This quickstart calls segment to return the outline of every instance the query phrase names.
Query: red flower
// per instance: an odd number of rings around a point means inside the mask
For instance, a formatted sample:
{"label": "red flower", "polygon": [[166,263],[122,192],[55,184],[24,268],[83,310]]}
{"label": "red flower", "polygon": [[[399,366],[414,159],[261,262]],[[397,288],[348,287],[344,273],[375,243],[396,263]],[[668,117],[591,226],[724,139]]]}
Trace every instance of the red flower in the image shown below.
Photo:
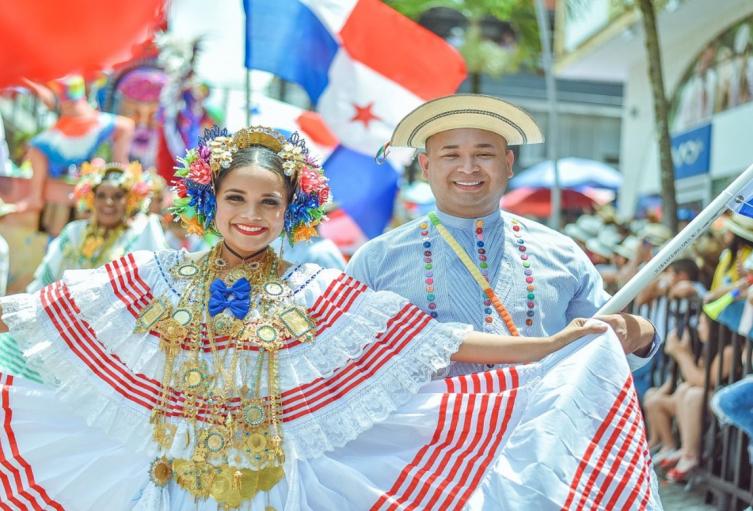
{"label": "red flower", "polygon": [[304,168],[301,173],[299,177],[299,182],[301,190],[305,193],[308,194],[315,192],[318,192],[321,188],[322,183],[321,177],[318,172],[314,171],[309,168]]}
{"label": "red flower", "polygon": [[327,201],[329,199],[330,193],[330,189],[328,186],[324,186],[319,190],[318,195],[319,203],[320,205],[324,205]]}
{"label": "red flower", "polygon": [[190,165],[188,179],[200,184],[206,185],[211,183],[212,175],[211,168],[207,162],[200,158],[196,158]]}
{"label": "red flower", "polygon": [[184,198],[187,197],[187,189],[185,183],[182,179],[176,181],[175,189],[177,193],[180,198]]}

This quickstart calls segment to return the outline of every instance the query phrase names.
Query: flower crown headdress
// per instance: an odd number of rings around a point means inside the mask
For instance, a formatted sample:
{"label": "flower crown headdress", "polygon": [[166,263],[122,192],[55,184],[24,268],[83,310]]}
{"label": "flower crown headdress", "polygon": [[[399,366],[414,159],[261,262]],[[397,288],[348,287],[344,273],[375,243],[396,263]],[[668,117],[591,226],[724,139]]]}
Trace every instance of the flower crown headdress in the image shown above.
{"label": "flower crown headdress", "polygon": [[214,222],[217,207],[215,182],[218,175],[230,166],[234,155],[237,151],[254,146],[266,147],[278,155],[282,160],[283,173],[291,180],[293,188],[292,198],[285,212],[284,231],[290,243],[307,240],[316,235],[316,226],[325,218],[325,206],[329,200],[330,190],[322,169],[309,154],[304,140],[295,132],[287,139],[279,132],[268,127],[254,126],[242,129],[233,134],[217,127],[205,131],[196,148],[191,149],[180,159],[175,171],[175,190],[178,196],[172,209],[174,217],[185,225],[189,233],[201,235],[208,231],[215,231]]}
{"label": "flower crown headdress", "polygon": [[92,211],[94,207],[94,197],[96,188],[102,183],[106,181],[114,184],[127,192],[126,203],[126,216],[131,216],[145,208],[150,194],[151,187],[146,173],[139,162],[132,162],[127,165],[115,163],[94,162],[85,162],[81,165],[79,179],[73,191],[73,197],[80,211]]}

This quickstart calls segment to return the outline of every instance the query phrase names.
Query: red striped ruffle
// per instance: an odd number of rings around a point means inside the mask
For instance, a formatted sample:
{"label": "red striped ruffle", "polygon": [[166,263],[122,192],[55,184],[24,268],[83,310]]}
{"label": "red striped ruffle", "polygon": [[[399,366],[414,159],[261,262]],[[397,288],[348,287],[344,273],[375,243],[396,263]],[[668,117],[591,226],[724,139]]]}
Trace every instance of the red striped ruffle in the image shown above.
{"label": "red striped ruffle", "polygon": [[381,496],[371,509],[375,511],[412,510],[453,510],[462,508],[475,490],[509,431],[508,427],[513,413],[519,382],[518,374],[514,366],[482,374],[474,374],[446,379],[447,393],[443,395],[437,425],[431,440],[420,449],[413,459],[401,472],[390,490]]}
{"label": "red striped ruffle", "polygon": [[48,495],[44,488],[36,482],[30,465],[20,454],[12,424],[13,412],[10,405],[10,389],[13,384],[13,376],[0,373],[0,415],[3,425],[3,434],[0,438],[0,488],[2,492],[0,499],[0,510],[7,511],[25,511],[29,510],[40,511],[53,509],[59,511],[64,511],[63,507]]}
{"label": "red striped ruffle", "polygon": [[[582,457],[571,483],[567,499],[561,510],[592,508],[597,509],[603,503],[605,509],[626,511],[632,509],[645,509],[651,493],[650,476],[650,460],[645,437],[642,417],[633,386],[632,376],[628,376],[626,381],[607,414],[595,433]],[[639,471],[638,476],[634,475],[635,469]],[[598,458],[594,455],[600,450]],[[627,430],[626,436],[621,434]]]}
{"label": "red striped ruffle", "polygon": [[[65,283],[58,282],[41,290],[40,295],[43,308],[59,335],[70,351],[96,377],[113,389],[117,394],[149,411],[155,408],[160,401],[162,386],[160,382],[141,373],[134,373],[115,355],[107,351],[88,323],[80,317],[80,311]],[[335,401],[345,397],[363,384],[387,363],[402,352],[408,344],[429,322],[429,318],[413,305],[407,305],[387,322],[385,330],[377,333],[375,342],[367,347],[360,359],[350,361],[327,378],[320,378],[285,392],[282,397],[284,420],[288,422],[320,410]],[[362,286],[352,279],[344,278],[338,282],[337,286],[347,286],[350,290],[341,294],[331,306],[326,304],[328,300],[318,301],[320,313],[326,313],[325,322],[334,322],[363,290]],[[167,416],[183,416],[185,396],[172,388],[169,393],[165,412]],[[199,403],[197,420],[208,420],[210,408]],[[240,400],[230,401],[225,413],[240,408]]]}
{"label": "red striped ruffle", "polygon": [[391,360],[398,356],[429,322],[430,318],[419,309],[411,304],[407,304],[393,317],[388,322],[385,330],[377,334],[376,341],[367,347],[361,357],[336,370],[330,377],[317,379],[283,393],[282,397],[283,411],[283,421],[288,422],[317,411],[342,398],[372,377]]}

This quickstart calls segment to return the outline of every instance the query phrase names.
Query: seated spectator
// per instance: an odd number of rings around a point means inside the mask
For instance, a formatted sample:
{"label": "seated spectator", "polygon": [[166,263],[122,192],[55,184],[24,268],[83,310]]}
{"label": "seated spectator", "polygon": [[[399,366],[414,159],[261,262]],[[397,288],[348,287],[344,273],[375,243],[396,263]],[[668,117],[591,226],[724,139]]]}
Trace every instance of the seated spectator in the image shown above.
{"label": "seated spectator", "polygon": [[[710,319],[704,314],[699,317],[698,337],[703,346],[701,357],[696,357],[692,348],[690,330],[686,328],[681,337],[675,329],[669,333],[665,342],[665,352],[676,361],[682,380],[673,393],[669,379],[662,387],[649,389],[646,394],[644,402],[649,436],[649,448],[659,449],[653,460],[660,466],[668,470],[667,479],[677,482],[684,481],[698,463],[701,440],[701,419],[705,382],[705,350],[709,349]],[[717,354],[712,360],[710,374],[714,376],[708,385],[712,389],[716,382],[715,375],[719,374],[719,364],[722,364],[722,379],[727,377],[731,367],[733,350],[732,346],[726,346],[723,351],[721,357]],[[678,446],[672,428],[672,419],[675,419],[680,439]]]}
{"label": "seated spectator", "polygon": [[638,306],[660,298],[679,299],[686,299],[702,297],[706,294],[706,289],[699,280],[699,268],[691,258],[683,258],[673,261],[663,273],[646,287],[634,300]]}

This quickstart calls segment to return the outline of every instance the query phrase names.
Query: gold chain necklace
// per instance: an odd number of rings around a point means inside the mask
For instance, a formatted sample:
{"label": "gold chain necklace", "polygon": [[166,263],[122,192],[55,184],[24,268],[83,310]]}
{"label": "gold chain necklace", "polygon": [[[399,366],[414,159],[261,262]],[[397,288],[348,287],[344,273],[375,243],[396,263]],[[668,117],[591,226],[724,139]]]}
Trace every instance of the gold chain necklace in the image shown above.
{"label": "gold chain necklace", "polygon": [[[303,308],[294,304],[290,290],[279,278],[279,260],[270,248],[257,260],[229,269],[220,256],[220,245],[198,262],[187,261],[177,265],[171,272],[175,277],[185,279],[187,283],[176,306],[172,306],[163,298],[155,298],[140,314],[136,330],[157,332],[165,358],[160,399],[152,414],[153,438],[164,454],[153,462],[149,475],[155,484],[164,487],[171,479],[198,499],[212,498],[226,509],[235,509],[261,491],[267,492],[284,477],[284,461],[278,355],[286,339],[312,341],[316,327]],[[207,308],[211,284],[222,275],[224,285],[230,285],[243,278],[251,284],[248,313],[241,319],[223,311],[211,317]],[[238,371],[242,361],[245,368],[253,367],[252,388],[237,381],[244,381]],[[167,456],[175,445],[192,453],[189,458],[172,459]],[[177,438],[180,424],[184,424],[182,438]]]}
{"label": "gold chain necklace", "polygon": [[76,249],[76,257],[79,258],[79,266],[90,268],[96,268],[113,259],[111,256],[111,251],[114,245],[119,241],[125,230],[126,226],[122,223],[113,229],[106,229],[97,225],[95,221],[91,219],[85,228],[83,238],[80,244]]}

